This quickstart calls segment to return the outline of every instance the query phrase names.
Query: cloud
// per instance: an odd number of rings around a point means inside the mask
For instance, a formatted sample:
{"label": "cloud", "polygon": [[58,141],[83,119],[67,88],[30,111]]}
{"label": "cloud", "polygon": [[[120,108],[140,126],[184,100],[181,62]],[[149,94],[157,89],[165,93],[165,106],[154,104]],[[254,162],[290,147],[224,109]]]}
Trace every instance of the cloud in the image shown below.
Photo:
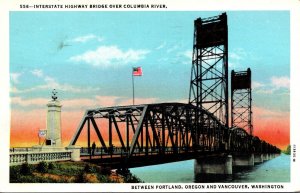
{"label": "cloud", "polygon": [[290,87],[290,78],[286,76],[278,77],[273,76],[272,78],[271,76],[271,82],[274,87],[279,89],[280,88],[285,88],[289,89]]}
{"label": "cloud", "polygon": [[256,119],[264,119],[268,118],[277,119],[281,118],[285,119],[289,119],[290,113],[291,112],[283,111],[276,111],[260,107],[256,106],[254,106],[253,109],[253,114],[254,114]]}
{"label": "cloud", "polygon": [[185,50],[187,51],[182,51],[177,53],[174,58],[173,56],[171,60],[170,62],[173,64],[179,64],[190,65],[192,64],[193,52],[192,50]]}
{"label": "cloud", "polygon": [[16,84],[19,83],[19,79],[22,74],[23,73],[10,73],[10,78],[12,82]]}
{"label": "cloud", "polygon": [[233,51],[229,53],[229,56],[231,59],[240,60],[244,59],[248,56],[250,55],[242,48],[235,48],[237,49],[233,49]]}
{"label": "cloud", "polygon": [[241,60],[242,59],[241,55],[238,54],[233,52],[234,53],[230,53],[229,56],[231,59],[237,60]]}
{"label": "cloud", "polygon": [[56,90],[66,91],[76,93],[82,93],[96,91],[97,91],[101,89],[98,87],[91,87],[93,86],[87,87],[78,87],[73,85],[67,84],[60,84],[56,83],[57,85],[56,87],[52,87],[52,88],[56,88]]}
{"label": "cloud", "polygon": [[[72,99],[60,100],[61,104],[62,104],[64,109],[73,109],[71,110],[78,109],[86,109],[104,107],[114,106],[131,105],[132,103],[132,99],[127,97],[113,96],[101,96],[97,95],[92,98],[80,98]],[[45,107],[49,100],[48,98],[36,98],[26,99],[19,97],[12,97],[11,100],[11,104],[20,106],[25,107],[34,107],[36,108]],[[156,98],[135,98],[135,104],[143,104],[154,103],[158,101],[158,99]]]}
{"label": "cloud", "polygon": [[41,98],[28,99],[24,99],[20,97],[11,97],[11,104],[17,105],[25,107],[30,106],[44,106],[48,103],[49,99]]}
{"label": "cloud", "polygon": [[74,62],[84,62],[91,65],[96,66],[108,67],[112,66],[123,65],[130,63],[135,63],[145,58],[145,56],[150,52],[147,50],[136,50],[130,49],[126,51],[123,51],[116,46],[101,46],[94,50],[88,51],[82,54],[75,56],[73,56],[69,59]]}
{"label": "cloud", "polygon": [[[158,101],[158,99],[156,98],[135,98],[135,105],[142,104],[148,104],[157,103]],[[120,101],[118,105],[132,105],[132,99],[128,99]]]}
{"label": "cloud", "polygon": [[95,98],[99,103],[102,106],[112,106],[117,105],[117,101],[118,99],[122,99],[122,97],[114,96],[96,96]]}
{"label": "cloud", "polygon": [[[34,108],[41,107],[45,107],[46,109],[46,104],[51,100],[47,98],[36,98],[26,99],[19,97],[12,97],[11,100],[11,104],[16,105],[18,105],[24,107],[36,107]],[[88,108],[94,106],[100,105],[98,101],[94,99],[80,98],[76,99],[70,99],[61,101],[62,104],[64,108],[77,108],[84,107]]]}
{"label": "cloud", "polygon": [[162,49],[166,46],[166,42],[164,42],[156,48],[154,49],[158,50]]}
{"label": "cloud", "polygon": [[92,98],[82,98],[70,99],[61,101],[62,105],[63,103],[64,108],[75,109],[81,108],[82,109],[86,109],[104,107],[120,105],[119,103],[118,105],[118,100],[124,100],[124,98],[123,97],[115,96],[95,96]]}
{"label": "cloud", "polygon": [[93,34],[87,34],[89,35],[80,36],[73,39],[71,41],[75,42],[84,43],[89,42],[87,41],[95,40],[99,42],[100,42],[104,40],[102,37],[97,36]]}
{"label": "cloud", "polygon": [[169,48],[169,50],[168,48],[166,52],[169,53],[170,53],[177,50],[179,47],[178,45],[173,45],[175,46]]}
{"label": "cloud", "polygon": [[183,56],[187,57],[188,59],[192,60],[193,55],[193,51],[191,50],[186,50],[183,54]]}
{"label": "cloud", "polygon": [[231,62],[228,61],[228,67],[231,68],[235,68],[239,66],[240,64],[239,63]]}
{"label": "cloud", "polygon": [[[265,94],[274,94],[274,92],[279,90],[282,89],[286,89],[289,91],[290,87],[290,78],[286,76],[280,76],[278,77],[275,76],[271,77],[271,78],[269,83],[267,83],[253,82],[252,84],[252,88],[256,90],[253,90],[258,93]],[[289,92],[288,93],[284,92],[280,92],[281,94],[285,94],[283,95],[289,94]]]}
{"label": "cloud", "polygon": [[20,93],[20,90],[16,87],[11,85],[10,90],[11,93]]}
{"label": "cloud", "polygon": [[36,86],[21,90],[14,86],[15,87],[11,87],[10,91],[13,93],[25,93],[42,90],[51,90],[55,88],[56,89],[62,91],[76,93],[88,92],[100,90],[100,88],[94,87],[80,87],[72,85],[66,83],[62,83],[58,82],[55,78],[51,77],[52,76],[45,75],[43,71],[39,69],[35,69],[29,72],[33,74],[33,75],[43,80],[39,82],[45,83]]}
{"label": "cloud", "polygon": [[38,77],[43,77],[44,75],[42,70],[38,69],[35,69],[31,71],[32,74]]}
{"label": "cloud", "polygon": [[253,109],[253,113],[254,135],[270,143],[280,147],[280,148],[284,147],[289,144],[290,134],[290,112],[286,111],[276,111],[265,108],[254,106]]}
{"label": "cloud", "polygon": [[77,93],[81,93],[95,91],[100,90],[100,88],[92,87],[78,87],[73,85],[67,84],[61,84],[57,82],[53,79],[49,79],[45,84],[40,85],[26,89],[21,89],[23,90],[18,89],[15,87],[11,88],[11,92],[14,93],[26,93],[41,90],[50,90],[54,89],[67,92]]}
{"label": "cloud", "polygon": [[255,89],[260,88],[265,86],[263,83],[255,81],[253,81],[252,84],[252,89]]}
{"label": "cloud", "polygon": [[[172,54],[173,56],[169,58],[165,57],[159,59],[158,62],[163,62],[165,63],[178,64],[191,65],[192,63],[193,51],[191,50],[188,50],[184,51],[179,51],[174,54]],[[169,71],[172,71],[170,68]]]}
{"label": "cloud", "polygon": [[[92,98],[88,99],[89,98],[82,98],[65,100],[61,101],[61,105],[62,104],[64,108],[66,108],[74,110],[79,108],[82,109],[90,109],[102,107],[121,106],[132,105],[132,99],[127,97],[115,96],[101,96],[97,95]],[[135,98],[135,104],[147,104],[156,102],[159,100],[156,98]]]}
{"label": "cloud", "polygon": [[238,67],[239,66],[240,66],[241,61],[242,61],[247,57],[250,55],[243,49],[241,48],[235,48],[237,49],[233,49],[233,51],[229,52],[229,67],[234,68]]}

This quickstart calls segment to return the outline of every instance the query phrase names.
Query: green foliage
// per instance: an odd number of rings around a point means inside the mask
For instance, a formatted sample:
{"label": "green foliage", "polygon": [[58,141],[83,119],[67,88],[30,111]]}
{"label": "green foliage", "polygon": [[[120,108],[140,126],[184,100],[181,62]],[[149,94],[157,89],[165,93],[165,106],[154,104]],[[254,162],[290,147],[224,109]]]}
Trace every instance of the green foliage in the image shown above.
{"label": "green foliage", "polygon": [[55,180],[50,178],[40,177],[32,175],[33,176],[20,176],[19,180],[19,184],[20,182],[23,183],[56,183],[57,181]]}
{"label": "green foliage", "polygon": [[57,162],[59,163],[54,163],[54,168],[52,169],[50,169],[50,164],[49,162],[48,169],[48,173],[53,174],[60,175],[75,176],[80,174],[84,168],[84,167],[81,162],[81,165],[80,165],[74,162],[73,162],[74,164],[73,165],[69,163],[61,163]]}
{"label": "green foliage", "polygon": [[57,168],[56,164],[52,162],[51,161],[48,165],[48,169],[51,170],[55,169],[56,168]]}
{"label": "green foliage", "polygon": [[109,167],[101,167],[100,172],[101,174],[106,175],[110,175],[111,173],[111,168]]}
{"label": "green foliage", "polygon": [[126,175],[124,178],[124,182],[127,183],[140,183],[144,181],[142,181],[137,177],[134,175],[130,173],[131,174]]}
{"label": "green foliage", "polygon": [[46,173],[48,170],[48,164],[45,162],[43,161],[39,163],[36,168],[37,170],[38,171],[42,173]]}
{"label": "green foliage", "polygon": [[101,172],[100,169],[95,166],[89,165],[91,164],[86,164],[84,168],[83,172],[88,173],[94,173]]}
{"label": "green foliage", "polygon": [[[115,183],[118,181],[112,181],[109,176],[111,173],[111,168],[107,167],[101,167],[93,164],[82,162],[55,162],[53,163],[41,162],[36,165],[25,164],[17,166],[10,166],[10,182],[13,183],[67,183],[71,182],[84,183]],[[131,183],[140,182],[140,180],[134,176],[129,176],[123,181]],[[58,176],[58,178],[53,178],[53,176]]]}
{"label": "green foliage", "polygon": [[95,179],[96,177],[97,182],[102,182],[100,178],[99,180],[99,175],[97,174],[91,173],[81,172],[78,176],[77,174],[76,181],[74,182],[79,183],[93,183],[93,181],[90,181],[92,180],[88,178],[88,175],[92,175]]}
{"label": "green foliage", "polygon": [[32,167],[33,166],[31,166],[27,163],[23,163],[20,168],[20,173],[23,175],[31,175],[32,173],[32,169],[33,171]]}
{"label": "green foliage", "polygon": [[291,153],[291,145],[288,145],[286,149],[282,151],[284,154],[290,155]]}
{"label": "green foliage", "polygon": [[109,176],[105,175],[97,174],[98,178],[98,179],[100,182],[101,183],[112,183],[112,181],[107,177]]}
{"label": "green foliage", "polygon": [[34,171],[34,167],[31,165],[24,163],[26,164],[24,164],[17,166],[11,166],[10,169],[10,183],[53,183],[56,181],[48,178],[38,177],[33,175],[32,172]]}
{"label": "green foliage", "polygon": [[21,174],[20,173],[20,166],[11,166],[10,169],[10,182],[16,182],[18,181]]}
{"label": "green foliage", "polygon": [[111,168],[107,167],[102,167],[94,165],[87,163],[84,166],[83,170],[77,175],[76,180],[77,183],[91,183],[91,180],[86,177],[90,175],[92,175],[92,176],[96,175],[97,179],[100,183],[109,183],[113,182],[109,179],[109,175],[111,174]]}
{"label": "green foliage", "polygon": [[86,164],[84,168],[84,172],[88,173],[92,173],[92,167],[88,164]]}
{"label": "green foliage", "polygon": [[78,183],[84,183],[84,172],[81,172],[81,173],[77,175],[75,182]]}

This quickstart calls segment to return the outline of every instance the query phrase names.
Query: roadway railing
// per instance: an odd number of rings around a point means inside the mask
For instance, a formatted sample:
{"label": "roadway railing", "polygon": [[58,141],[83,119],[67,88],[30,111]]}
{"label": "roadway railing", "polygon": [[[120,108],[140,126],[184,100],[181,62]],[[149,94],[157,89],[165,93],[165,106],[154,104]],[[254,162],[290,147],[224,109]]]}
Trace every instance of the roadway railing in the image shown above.
{"label": "roadway railing", "polygon": [[[126,157],[128,155],[128,151],[125,149],[120,147],[108,148],[108,150],[104,150],[106,149],[101,147],[96,147],[94,151],[94,156],[99,156],[100,158],[110,156]],[[138,148],[134,150],[133,155],[133,156],[150,155],[156,155],[162,152],[159,151],[162,151],[162,148],[149,148],[147,153],[146,151],[146,148],[140,149]],[[164,150],[164,154],[172,154],[176,153],[177,154],[190,152],[194,152],[196,150],[190,149],[192,148],[188,149],[182,147],[174,150],[172,147],[165,147]],[[92,149],[91,147],[89,151],[89,148],[85,147],[81,147],[80,150],[80,155],[83,156],[88,156],[92,154]]]}
{"label": "roadway railing", "polygon": [[12,147],[14,148],[10,148],[10,153],[15,152],[32,152],[33,150],[33,148],[31,147]]}
{"label": "roadway railing", "polygon": [[72,151],[67,151],[47,152],[36,152],[30,151],[32,152],[11,152],[10,155],[10,165],[19,165],[24,163],[33,164],[38,163],[42,161],[47,161],[45,162],[52,161],[62,161],[71,160],[71,155]]}

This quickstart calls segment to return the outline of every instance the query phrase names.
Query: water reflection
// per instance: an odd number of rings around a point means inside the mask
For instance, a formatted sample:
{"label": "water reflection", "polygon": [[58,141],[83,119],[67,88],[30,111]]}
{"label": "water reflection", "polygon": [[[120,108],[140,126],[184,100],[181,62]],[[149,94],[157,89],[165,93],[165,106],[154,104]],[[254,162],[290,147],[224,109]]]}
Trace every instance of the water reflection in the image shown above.
{"label": "water reflection", "polygon": [[140,178],[145,182],[156,183],[194,183],[192,182],[200,183],[229,182],[227,183],[234,182],[290,182],[290,156],[282,154],[282,155],[273,159],[260,164],[258,164],[253,167],[233,167],[233,175],[226,176],[222,175],[194,175],[194,160],[191,160],[160,165],[135,168],[130,169],[133,174]]}
{"label": "water reflection", "polygon": [[196,174],[195,177],[194,182],[197,183],[208,183],[227,182],[231,182],[233,178],[233,176],[231,175],[222,175],[208,174],[202,175],[204,174]]}

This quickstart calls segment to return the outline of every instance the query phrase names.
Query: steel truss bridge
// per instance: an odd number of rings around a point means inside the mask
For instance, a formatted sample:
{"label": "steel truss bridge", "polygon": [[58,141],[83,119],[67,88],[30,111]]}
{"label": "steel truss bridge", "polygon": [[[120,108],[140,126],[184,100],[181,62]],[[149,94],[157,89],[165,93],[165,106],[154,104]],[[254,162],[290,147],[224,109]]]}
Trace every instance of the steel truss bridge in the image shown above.
{"label": "steel truss bridge", "polygon": [[[71,145],[75,145],[80,134],[85,127],[88,133],[88,147],[90,147],[90,135],[92,128],[98,136],[101,147],[96,149],[94,158],[99,159],[98,162],[114,161],[121,164],[128,164],[128,166],[135,164],[147,165],[192,159],[196,157],[214,155],[222,153],[235,153],[239,154],[258,153],[280,153],[278,148],[261,140],[257,137],[250,135],[244,130],[240,128],[232,128],[228,130],[212,113],[189,104],[177,103],[162,103],[158,104],[150,104],[130,106],[110,107],[87,110],[74,137],[71,141]],[[196,125],[201,124],[196,119],[196,113],[201,113],[204,119],[201,122],[202,127],[198,130]],[[81,151],[82,155],[90,155],[91,148],[86,148]]]}
{"label": "steel truss bridge", "polygon": [[81,152],[82,156],[91,154],[91,131],[95,132],[99,140],[93,159],[95,162],[120,167],[132,167],[178,161],[225,154],[240,155],[247,154],[280,153],[278,148],[252,135],[253,128],[252,122],[251,74],[249,69],[245,72],[232,72],[231,109],[231,127],[229,127],[228,90],[228,40],[227,19],[226,12],[218,16],[204,19],[198,18],[194,23],[194,41],[190,88],[189,103],[166,103],[135,105],[97,108],[86,110],[77,130],[69,145],[75,145],[83,130],[87,130],[87,148],[83,148]]}

